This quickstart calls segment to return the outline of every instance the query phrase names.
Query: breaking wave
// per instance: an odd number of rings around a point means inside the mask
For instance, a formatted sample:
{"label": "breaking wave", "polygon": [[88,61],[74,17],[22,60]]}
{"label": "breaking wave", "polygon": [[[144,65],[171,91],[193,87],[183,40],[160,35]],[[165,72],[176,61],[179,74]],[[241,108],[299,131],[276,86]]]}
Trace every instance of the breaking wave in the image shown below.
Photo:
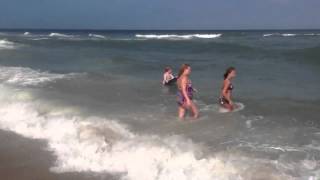
{"label": "breaking wave", "polygon": [[0,72],[1,70],[0,76],[0,80],[2,83],[9,84],[19,85],[23,86],[34,85],[42,84],[48,82],[54,81],[58,79],[68,78],[72,77],[76,75],[76,73],[64,74],[56,74],[47,72],[43,72],[24,67],[10,67],[0,66]]}
{"label": "breaking wave", "polygon": [[138,34],[134,35],[138,38],[153,39],[165,39],[178,40],[198,38],[203,39],[211,39],[218,38],[222,36],[222,34],[189,34],[185,35],[167,34],[160,35],[152,34]]}
{"label": "breaking wave", "polygon": [[106,37],[102,35],[96,34],[91,34],[91,33],[87,36],[95,38],[105,39]]}
{"label": "breaking wave", "polygon": [[60,33],[50,33],[49,36],[52,37],[59,37],[66,38],[70,38],[75,37],[73,35],[69,35]]}
{"label": "breaking wave", "polygon": [[180,136],[174,136],[162,137],[136,134],[132,132],[124,125],[115,120],[98,117],[85,117],[78,115],[77,111],[71,108],[65,108],[57,106],[53,106],[45,102],[36,99],[32,94],[25,91],[17,91],[13,92],[4,86],[0,86],[1,95],[0,98],[0,125],[1,129],[12,131],[29,138],[44,139],[48,141],[49,148],[54,152],[57,157],[56,164],[50,169],[55,172],[79,172],[84,171],[116,173],[121,175],[122,179],[137,180],[143,179],[148,180],[154,180],[197,179],[201,180],[226,179],[241,180],[236,169],[229,163],[223,161],[218,158],[208,157],[204,155],[200,146]]}
{"label": "breaking wave", "polygon": [[0,40],[0,50],[3,49],[15,49],[16,47],[15,43],[5,40]]}
{"label": "breaking wave", "polygon": [[266,33],[268,34],[263,34],[263,37],[277,36],[288,37],[303,36],[320,36],[320,34],[314,33],[306,33],[302,34],[288,33]]}

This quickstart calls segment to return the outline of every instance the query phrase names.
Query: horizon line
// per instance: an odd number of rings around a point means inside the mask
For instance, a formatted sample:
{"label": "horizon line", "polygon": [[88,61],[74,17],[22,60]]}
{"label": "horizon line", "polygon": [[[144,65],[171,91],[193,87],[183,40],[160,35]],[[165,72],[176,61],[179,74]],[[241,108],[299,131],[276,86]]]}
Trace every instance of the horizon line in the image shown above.
{"label": "horizon line", "polygon": [[264,31],[285,31],[287,30],[294,31],[313,30],[320,30],[320,28],[277,28],[273,29],[269,28],[264,29],[260,28],[255,28],[249,29],[245,28],[233,29],[127,29],[121,28],[117,29],[115,28],[105,29],[99,28],[95,29],[95,28],[90,29],[84,28],[83,29],[79,28],[72,29],[70,28],[0,28],[0,31],[4,30],[23,31],[23,30],[36,31],[42,30],[43,31],[55,30],[60,31]]}

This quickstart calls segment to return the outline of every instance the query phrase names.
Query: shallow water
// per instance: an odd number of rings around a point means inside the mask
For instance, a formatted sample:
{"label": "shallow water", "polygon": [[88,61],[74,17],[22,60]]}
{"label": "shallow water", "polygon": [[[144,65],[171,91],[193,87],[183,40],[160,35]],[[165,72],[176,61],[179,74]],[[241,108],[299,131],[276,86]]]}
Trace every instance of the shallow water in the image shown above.
{"label": "shallow water", "polygon": [[[320,31],[184,31],[99,31],[93,32],[81,31],[9,31],[0,33],[0,128],[11,131],[26,137],[47,140],[49,149],[58,157],[51,170],[55,173],[89,171],[96,173],[108,172],[124,179],[302,179],[320,179],[320,126],[319,122],[320,98],[320,63]],[[176,116],[177,106],[175,100],[176,88],[161,87],[162,68],[170,64],[176,73],[181,63],[189,63],[192,67],[192,82],[199,92],[195,96],[195,100],[200,110],[201,116],[199,120],[188,118],[184,121],[179,121]],[[222,74],[229,65],[237,68],[237,76],[234,82],[234,100],[244,106],[242,110],[231,113],[221,113],[217,101],[222,81]]]}

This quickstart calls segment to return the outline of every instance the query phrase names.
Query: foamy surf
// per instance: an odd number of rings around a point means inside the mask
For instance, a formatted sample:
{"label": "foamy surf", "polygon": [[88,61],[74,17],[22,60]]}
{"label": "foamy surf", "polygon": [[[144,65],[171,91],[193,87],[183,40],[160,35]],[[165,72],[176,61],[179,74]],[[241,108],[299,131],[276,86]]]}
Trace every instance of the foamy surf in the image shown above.
{"label": "foamy surf", "polygon": [[67,74],[58,74],[46,72],[37,71],[30,68],[20,67],[10,67],[0,66],[0,72],[1,70],[0,76],[0,80],[2,83],[26,86],[31,85],[36,86],[34,85],[42,84],[60,79],[66,78],[70,78],[77,75],[77,74],[73,73]]}
{"label": "foamy surf", "polygon": [[[1,102],[0,107],[0,125],[1,129],[9,130],[29,138],[40,139],[44,139],[48,141],[48,148],[56,155],[57,159],[51,171],[58,173],[67,172],[84,172],[82,171],[115,173],[125,180],[138,180],[142,179],[149,180],[191,180],[235,180],[252,179],[252,177],[274,179],[277,177],[281,179],[291,179],[277,171],[272,171],[268,174],[257,171],[262,166],[278,165],[277,161],[266,161],[262,159],[252,159],[247,157],[243,157],[239,154],[230,152],[222,152],[217,154],[213,157],[205,154],[202,146],[198,145],[183,137],[174,135],[162,137],[155,135],[146,135],[133,133],[126,125],[122,124],[117,120],[113,120],[100,117],[86,117],[76,110],[75,111],[63,112],[63,107],[53,106],[44,101],[38,100],[34,95],[30,94],[30,100],[25,98],[20,99],[18,98],[11,99],[12,91],[4,87],[0,87],[1,94],[0,98]],[[265,151],[279,151],[283,152],[290,151],[290,148],[263,145],[259,146],[255,144],[247,147],[251,147]],[[315,161],[306,161],[302,162],[306,168],[315,169]],[[279,169],[283,169],[287,164],[279,163]],[[14,92],[17,93],[29,94],[28,92]],[[243,141],[240,146],[244,147]]]}
{"label": "foamy surf", "polygon": [[195,35],[191,35],[191,36],[199,38],[203,38],[208,39],[221,37],[223,35],[221,34],[193,34]]}
{"label": "foamy surf", "polygon": [[30,40],[38,41],[43,40],[48,40],[49,38],[44,37],[42,38],[34,38]]}
{"label": "foamy surf", "polygon": [[4,39],[2,40],[0,40],[0,50],[3,49],[15,49],[16,47],[15,43],[11,42],[12,41],[8,41]]}
{"label": "foamy surf", "polygon": [[[143,179],[148,180],[156,180],[197,179],[201,180],[224,179],[241,179],[238,175],[236,168],[218,158],[204,156],[201,146],[195,144],[190,140],[185,139],[180,136],[174,136],[162,137],[136,134],[132,132],[124,125],[115,120],[112,120],[99,117],[83,117],[76,112],[62,113],[56,113],[64,108],[58,108],[47,103],[36,99],[30,94],[31,100],[24,98],[20,99],[16,97],[12,99],[13,91],[3,86],[0,89],[1,93],[0,116],[0,125],[1,129],[12,131],[29,138],[40,139],[44,139],[48,141],[49,149],[53,151],[57,157],[55,165],[51,170],[55,172],[79,172],[83,171],[116,173],[122,175],[122,179],[137,180]],[[23,93],[17,91],[13,93]]]}
{"label": "foamy surf", "polygon": [[263,37],[267,37],[276,36],[281,36],[281,34],[279,33],[266,33],[268,34],[263,34]]}
{"label": "foamy surf", "polygon": [[229,111],[229,110],[225,108],[220,106],[219,111],[221,113],[236,112],[243,110],[245,107],[245,105],[243,103],[237,102],[235,104],[234,102],[235,108],[231,111]]}
{"label": "foamy surf", "polygon": [[286,37],[290,37],[297,36],[297,34],[293,34],[287,33],[286,34],[282,34],[282,36]]}
{"label": "foamy surf", "polygon": [[312,33],[306,33],[302,34],[301,32],[301,34],[287,33],[270,33],[268,34],[263,34],[263,37],[279,36],[285,37],[289,37],[302,36],[317,36],[320,34]]}
{"label": "foamy surf", "polygon": [[55,37],[66,38],[70,38],[75,37],[73,35],[69,35],[60,33],[50,33],[49,36],[51,37]]}
{"label": "foamy surf", "polygon": [[91,33],[87,36],[94,38],[96,38],[105,39],[106,37],[102,35],[97,34],[93,34]]}
{"label": "foamy surf", "polygon": [[189,34],[185,35],[167,34],[160,35],[152,34],[137,34],[135,35],[137,38],[154,39],[166,39],[177,40],[182,39],[180,40],[187,39],[197,38],[204,39],[209,39],[218,38],[222,36],[222,34]]}
{"label": "foamy surf", "polygon": [[[59,104],[40,98],[30,90],[22,87],[15,89],[10,86],[6,86],[6,80],[4,84],[0,85],[0,129],[11,131],[26,137],[36,139],[45,139],[48,143],[48,149],[56,155],[57,159],[51,171],[58,173],[65,172],[81,172],[85,171],[101,173],[106,172],[119,175],[121,179],[132,180],[142,179],[153,180],[181,179],[218,180],[269,179],[295,179],[287,176],[287,166],[299,170],[298,176],[305,178],[312,177],[316,178],[320,176],[313,174],[317,169],[318,161],[306,158],[304,161],[291,163],[281,159],[275,160],[243,156],[238,151],[230,152],[229,150],[214,154],[206,152],[206,147],[195,143],[184,136],[172,135],[165,136],[145,134],[139,134],[133,131],[119,119],[111,119],[103,117],[82,115],[81,109]],[[236,145],[230,148],[245,148],[255,151],[271,153],[281,153],[310,151],[311,147],[299,147],[274,144],[266,144],[235,138]],[[259,116],[252,118],[246,118],[250,124],[247,128],[254,129],[264,118]],[[44,72],[25,68],[26,74],[33,72],[35,77],[42,77]],[[266,166],[272,167],[272,170],[261,168]],[[316,142],[312,147],[320,148]],[[19,68],[11,73],[21,72]],[[205,107],[209,109],[218,104]],[[20,84],[19,80],[13,84]],[[308,170],[306,174],[302,173]]]}
{"label": "foamy surf", "polygon": [[263,37],[268,37],[273,35],[275,34],[264,34]]}
{"label": "foamy surf", "polygon": [[[230,112],[228,109],[221,107],[221,105],[217,104],[215,104],[207,105],[198,101],[195,101],[198,103],[200,110],[201,111],[206,112],[204,111],[209,111],[219,113],[225,113]],[[242,110],[246,107],[245,106],[243,103],[237,102],[233,104],[237,107],[232,111],[231,112],[237,112]]]}

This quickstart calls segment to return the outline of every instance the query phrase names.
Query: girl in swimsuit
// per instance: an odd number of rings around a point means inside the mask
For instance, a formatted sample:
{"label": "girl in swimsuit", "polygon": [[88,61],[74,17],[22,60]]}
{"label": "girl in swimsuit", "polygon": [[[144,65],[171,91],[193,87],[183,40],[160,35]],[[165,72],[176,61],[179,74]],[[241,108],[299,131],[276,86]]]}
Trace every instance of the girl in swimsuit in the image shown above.
{"label": "girl in swimsuit", "polygon": [[162,84],[165,85],[171,85],[175,83],[177,79],[172,73],[172,69],[170,67],[166,67],[164,70],[163,79]]}
{"label": "girl in swimsuit", "polygon": [[194,118],[198,118],[199,112],[198,114],[198,110],[196,106],[192,101],[194,89],[192,87],[191,80],[190,82],[189,76],[191,72],[191,68],[190,65],[186,64],[183,64],[179,72],[177,83],[178,87],[177,100],[178,106],[179,104],[178,115],[180,119],[183,119],[184,118],[186,110],[191,110],[192,113]]}
{"label": "girl in swimsuit", "polygon": [[219,104],[230,111],[231,111],[234,109],[234,105],[232,100],[231,97],[233,88],[234,88],[231,81],[236,75],[236,71],[234,67],[229,67],[226,71],[224,75],[224,81],[223,83],[221,95],[219,99]]}

